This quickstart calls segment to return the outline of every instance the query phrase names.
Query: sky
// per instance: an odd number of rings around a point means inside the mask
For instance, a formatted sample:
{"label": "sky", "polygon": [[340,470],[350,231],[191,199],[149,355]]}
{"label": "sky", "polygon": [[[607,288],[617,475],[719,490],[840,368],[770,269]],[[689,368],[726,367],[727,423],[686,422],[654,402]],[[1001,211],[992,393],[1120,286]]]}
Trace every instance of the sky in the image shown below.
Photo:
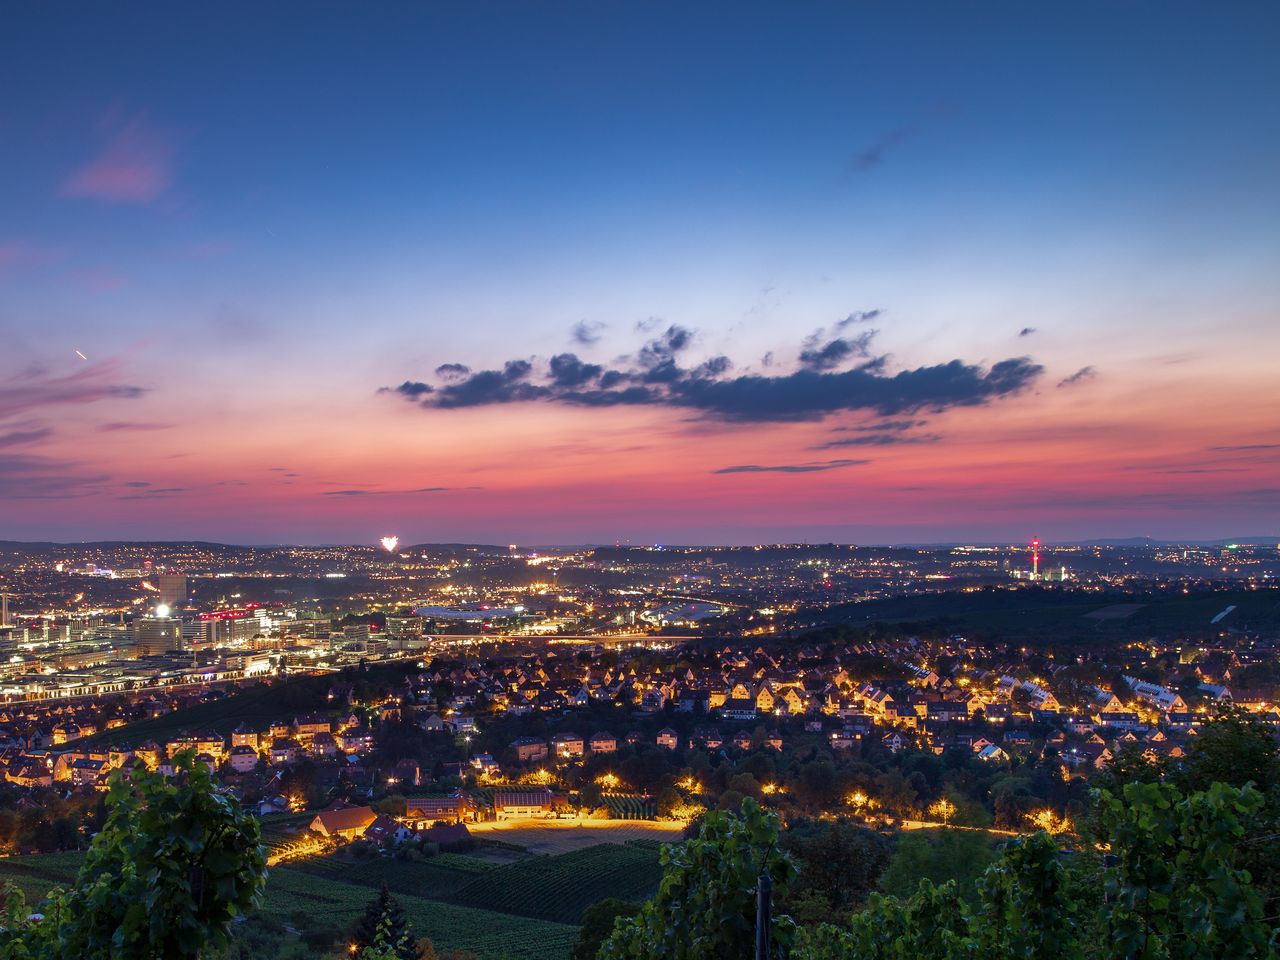
{"label": "sky", "polygon": [[1209,538],[1280,534],[1280,83],[1280,7],[1266,3],[593,3],[22,4],[7,11],[0,35],[0,540],[205,539],[242,543],[484,542],[488,544],[1025,541],[1114,537]]}

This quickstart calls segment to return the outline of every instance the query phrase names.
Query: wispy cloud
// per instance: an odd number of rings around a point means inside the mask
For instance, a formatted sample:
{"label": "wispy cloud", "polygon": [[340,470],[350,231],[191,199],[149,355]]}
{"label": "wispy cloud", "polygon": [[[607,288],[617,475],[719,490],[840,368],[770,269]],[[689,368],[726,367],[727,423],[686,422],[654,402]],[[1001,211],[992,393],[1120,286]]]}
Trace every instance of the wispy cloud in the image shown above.
{"label": "wispy cloud", "polygon": [[440,486],[424,487],[407,490],[381,490],[365,488],[350,488],[322,492],[322,496],[343,497],[355,497],[388,496],[424,493],[446,492],[454,488]]}
{"label": "wispy cloud", "polygon": [[97,429],[101,432],[124,432],[128,431],[145,432],[173,429],[177,424],[154,422],[113,421],[101,424]]}
{"label": "wispy cloud", "polygon": [[1072,374],[1062,379],[1057,385],[1060,388],[1073,386],[1092,379],[1097,376],[1097,372],[1093,366],[1085,366]]}
{"label": "wispy cloud", "polygon": [[751,464],[730,466],[711,471],[715,474],[760,473],[772,472],[793,474],[819,472],[868,464],[873,461],[862,459],[839,459],[834,460],[796,464],[768,465],[761,465]]}
{"label": "wispy cloud", "polygon": [[841,438],[825,442],[813,449],[835,449],[847,447],[905,445],[928,444],[939,442],[942,438],[936,434],[914,435],[907,435],[899,433],[869,433],[861,435]]}
{"label": "wispy cloud", "polygon": [[56,500],[76,498],[99,493],[110,477],[99,473],[84,473],[81,464],[42,456],[12,453],[8,454],[0,453],[0,500]]}
{"label": "wispy cloud", "polygon": [[573,342],[586,346],[592,345],[601,339],[606,325],[599,321],[592,321],[582,320],[575,324],[570,335]]}
{"label": "wispy cloud", "polygon": [[0,382],[0,419],[53,406],[82,404],[111,399],[136,399],[146,393],[142,387],[119,382],[120,364],[113,359],[80,366],[69,374],[54,374],[41,367],[29,368]]}
{"label": "wispy cloud", "polygon": [[11,447],[36,443],[48,438],[53,434],[53,429],[46,427],[37,427],[33,426],[29,428],[10,429],[8,433],[0,433],[0,448]]}
{"label": "wispy cloud", "polygon": [[1256,443],[1252,444],[1232,445],[1223,445],[1210,447],[1209,450],[1217,452],[1240,452],[1274,450],[1280,450],[1280,443]]}
{"label": "wispy cloud", "polygon": [[919,135],[934,122],[957,113],[957,105],[947,102],[938,102],[918,118],[885,131],[855,152],[850,160],[850,169],[854,172],[865,172],[879,166],[888,154]]}
{"label": "wispy cloud", "polygon": [[100,124],[100,134],[104,141],[99,153],[64,182],[60,192],[66,197],[95,199],[111,203],[149,203],[168,190],[172,183],[172,165],[177,149],[174,138],[154,128],[145,114],[141,113],[126,118],[113,111]]}

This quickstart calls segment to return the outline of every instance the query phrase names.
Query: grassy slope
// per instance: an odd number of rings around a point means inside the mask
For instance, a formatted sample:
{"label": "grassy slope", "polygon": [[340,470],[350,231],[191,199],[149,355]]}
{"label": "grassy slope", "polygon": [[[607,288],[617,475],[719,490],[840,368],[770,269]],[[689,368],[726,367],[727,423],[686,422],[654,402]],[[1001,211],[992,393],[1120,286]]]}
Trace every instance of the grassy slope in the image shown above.
{"label": "grassy slope", "polygon": [[580,923],[583,909],[606,896],[635,901],[646,900],[656,892],[661,876],[657,847],[609,844],[602,844],[557,856],[534,857],[478,874],[447,898],[452,902],[490,909],[500,909],[527,916],[569,923]]}
{"label": "grassy slope", "polygon": [[299,861],[294,869],[312,875],[375,888],[385,881],[391,889],[453,904],[569,924],[579,924],[584,908],[606,896],[639,901],[654,895],[661,877],[657,844],[631,845],[604,843],[560,855],[531,857],[498,867],[471,858],[445,855],[418,863],[384,858],[353,862],[335,856]]}
{"label": "grassy slope", "polygon": [[[418,895],[418,891],[400,884],[404,878],[391,876],[398,861],[379,860],[370,864],[386,869],[388,881],[418,936],[428,937],[440,948],[471,950],[487,960],[564,960],[578,935],[576,926],[445,903]],[[372,895],[368,883],[346,881],[280,866],[270,873],[262,912],[293,926],[330,926],[345,929],[361,914]],[[14,882],[34,904],[54,885],[64,885],[75,879],[83,854],[65,853],[30,857],[0,859],[0,882]]]}

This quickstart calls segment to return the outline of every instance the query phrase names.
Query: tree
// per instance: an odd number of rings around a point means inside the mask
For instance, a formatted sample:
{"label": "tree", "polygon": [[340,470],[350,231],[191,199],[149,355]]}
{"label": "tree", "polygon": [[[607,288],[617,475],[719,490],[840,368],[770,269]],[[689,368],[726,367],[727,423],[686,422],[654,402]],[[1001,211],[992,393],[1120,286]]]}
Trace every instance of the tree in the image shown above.
{"label": "tree", "polygon": [[[779,820],[748,797],[737,813],[709,811],[697,836],[678,845],[664,848],[660,855],[664,870],[658,893],[634,918],[619,922],[599,953],[600,960],[650,960],[711,960],[750,956],[754,948],[757,879],[764,873],[772,880],[775,902],[783,900],[796,869],[790,857],[778,848]],[[794,923],[784,915],[774,920],[773,942],[784,956],[794,936]]]}
{"label": "tree", "polygon": [[980,951],[984,956],[1018,958],[1022,960],[1080,960],[1082,953],[1080,933],[1079,908],[1068,887],[1066,871],[1059,857],[1057,846],[1049,833],[1041,832],[1029,837],[1015,839],[1005,846],[1001,857],[984,875],[978,885],[982,919],[977,925]]}
{"label": "tree", "polygon": [[[1068,871],[1052,836],[1044,832],[1005,844],[1000,859],[982,876],[973,909],[960,898],[954,882],[936,888],[926,877],[909,898],[873,896],[867,909],[854,916],[848,930],[826,924],[801,934],[791,960],[904,960],[921,956],[937,960],[974,960],[995,957],[1023,960],[1136,960],[1277,960],[1279,934],[1271,928],[1248,872],[1240,867],[1238,846],[1248,820],[1262,802],[1252,785],[1239,788],[1216,782],[1207,790],[1183,796],[1173,784],[1131,783],[1119,794],[1099,793],[1099,819],[1115,865],[1105,869],[1087,846],[1072,857],[1098,867]],[[1098,873],[1104,874],[1102,902],[1091,895]]]}
{"label": "tree", "polygon": [[967,900],[974,896],[981,874],[997,859],[992,838],[984,832],[932,828],[903,832],[898,837],[895,849],[888,865],[881,876],[879,886],[882,891],[905,898],[913,893],[921,878],[926,878],[939,887],[954,880],[961,896]]}
{"label": "tree", "polygon": [[364,950],[376,947],[390,952],[391,956],[400,960],[419,960],[420,954],[412,935],[402,907],[392,896],[385,881],[376,895],[367,905],[364,915],[357,924],[350,940],[363,957]]}
{"label": "tree", "polygon": [[799,874],[792,887],[788,905],[798,920],[800,911],[797,901],[804,900],[809,919],[843,918],[864,902],[877,883],[890,858],[890,843],[876,831],[847,822],[818,821],[793,823],[782,839],[782,847],[798,860]]}
{"label": "tree", "polygon": [[[175,775],[168,779],[137,764],[126,779],[122,770],[112,774],[107,801],[110,810],[102,831],[95,837],[72,889],[52,891],[39,906],[45,919],[32,923],[6,924],[0,935],[0,956],[75,957],[85,960],[184,960],[198,957],[205,948],[226,946],[230,921],[258,906],[265,880],[265,856],[256,819],[242,810],[237,800],[217,792],[207,767],[188,750],[174,757]],[[14,898],[8,909],[21,911],[22,903]]]}
{"label": "tree", "polygon": [[595,960],[601,945],[613,931],[617,918],[633,918],[640,909],[641,905],[616,898],[609,898],[588,906],[583,912],[581,920],[582,926],[578,939],[570,953],[570,960]]}
{"label": "tree", "polygon": [[1208,960],[1213,957],[1253,958],[1270,956],[1271,933],[1263,919],[1262,898],[1252,884],[1250,874],[1239,866],[1239,844],[1250,818],[1262,805],[1262,797],[1250,784],[1240,789],[1216,782],[1207,790],[1184,797],[1173,784],[1126,784],[1120,797],[1110,793],[1099,795],[1101,824],[1117,862],[1104,881],[1109,905],[1106,934],[1125,957],[1169,957],[1173,960]]}

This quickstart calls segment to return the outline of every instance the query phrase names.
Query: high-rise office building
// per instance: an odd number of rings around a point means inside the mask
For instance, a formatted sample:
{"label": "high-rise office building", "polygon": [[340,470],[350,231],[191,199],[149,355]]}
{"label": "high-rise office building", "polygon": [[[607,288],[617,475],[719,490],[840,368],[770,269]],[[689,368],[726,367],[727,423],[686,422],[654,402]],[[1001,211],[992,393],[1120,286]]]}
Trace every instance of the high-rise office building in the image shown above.
{"label": "high-rise office building", "polygon": [[182,648],[182,621],[176,618],[146,616],[133,621],[132,632],[138,656],[143,657],[161,654]]}

